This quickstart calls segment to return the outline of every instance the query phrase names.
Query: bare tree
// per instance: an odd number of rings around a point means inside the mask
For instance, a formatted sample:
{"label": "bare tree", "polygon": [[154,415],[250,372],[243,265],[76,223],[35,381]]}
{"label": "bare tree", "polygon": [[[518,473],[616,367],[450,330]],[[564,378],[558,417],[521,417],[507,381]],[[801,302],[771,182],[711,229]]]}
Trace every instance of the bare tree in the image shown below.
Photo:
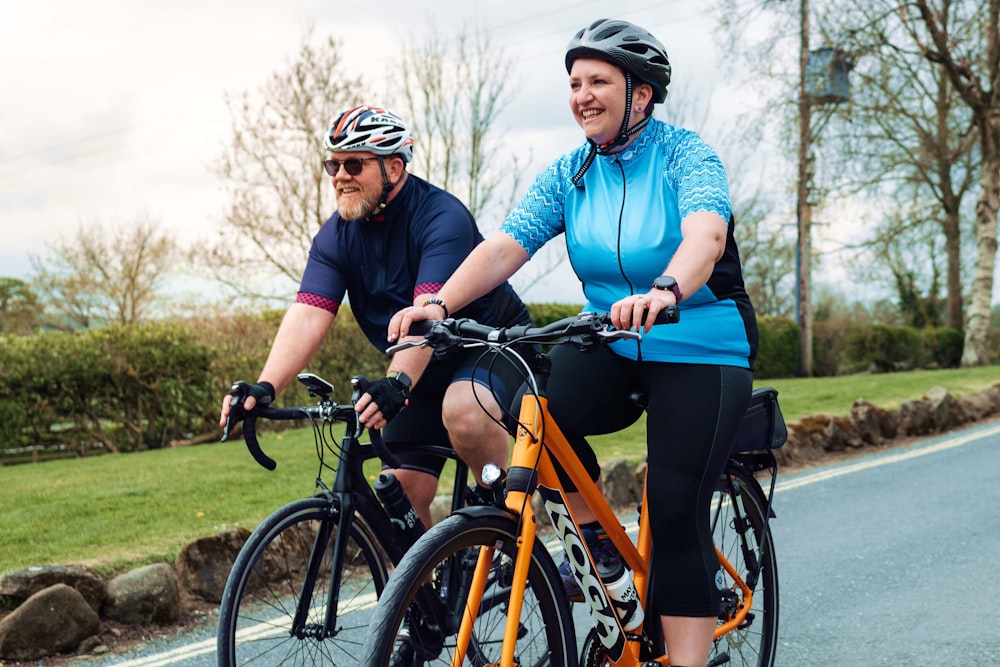
{"label": "bare tree", "polygon": [[790,317],[794,308],[794,290],[789,288],[794,270],[794,242],[789,242],[782,232],[781,223],[767,217],[772,205],[766,195],[759,190],[746,195],[733,192],[733,209],[736,222],[734,233],[739,248],[746,288],[758,316],[773,316]]}
{"label": "bare tree", "polygon": [[83,328],[110,323],[133,324],[161,313],[170,298],[162,291],[167,280],[179,266],[181,249],[171,236],[159,230],[159,223],[143,213],[132,223],[107,229],[98,221],[81,224],[73,238],[60,240],[47,245],[49,252],[45,258],[31,256],[34,273],[31,282],[51,316]]}
{"label": "bare tree", "polygon": [[322,165],[325,153],[322,139],[332,115],[362,101],[362,79],[348,77],[343,70],[339,42],[330,37],[315,45],[308,30],[295,60],[281,71],[275,72],[254,96],[247,91],[226,97],[232,117],[232,140],[216,164],[216,173],[224,180],[230,200],[222,228],[216,241],[196,254],[200,264],[207,266],[215,278],[242,296],[272,298],[298,284],[313,236],[336,208],[333,193]]}
{"label": "bare tree", "polygon": [[517,191],[519,171],[515,154],[502,154],[500,148],[503,143],[497,140],[499,116],[515,96],[517,81],[513,74],[513,60],[492,44],[490,33],[484,28],[465,24],[454,37],[446,37],[430,25],[430,37],[423,41],[412,40],[404,45],[399,65],[393,69],[394,89],[400,92],[407,116],[411,120],[417,143],[412,170],[459,197],[478,220],[506,213],[506,201],[501,201],[498,189],[507,175],[516,177],[508,184],[511,191]]}
{"label": "bare tree", "polygon": [[[846,193],[867,188],[872,197],[896,200],[909,211],[927,211],[928,201],[937,204],[936,214],[906,221],[916,227],[929,218],[938,226],[945,250],[949,322],[961,324],[962,293],[963,197],[977,179],[981,189],[976,211],[977,260],[967,303],[963,365],[988,363],[989,308],[996,251],[997,211],[1000,200],[1000,73],[1000,38],[997,33],[999,0],[984,3],[970,0],[920,0],[908,5],[891,0],[857,0],[851,4],[822,2],[815,25],[827,42],[848,47],[860,67],[852,73],[852,97],[861,92],[860,99],[844,109],[840,136],[835,133],[837,116],[817,142],[828,149],[816,165],[818,173],[827,175],[826,189]],[[777,82],[788,84],[787,62],[773,53],[782,53],[783,32],[792,29],[790,19],[798,9],[793,2],[764,2],[765,10],[780,18],[780,27],[759,43],[766,47],[755,52],[754,73],[770,73]],[[732,28],[746,23],[759,14],[761,5],[740,0],[724,0]],[[893,221],[888,218],[880,238],[892,238]],[[793,99],[786,85],[779,85],[777,99]],[[853,134],[853,153],[840,139]],[[859,169],[867,173],[867,179],[858,179]],[[830,113],[819,119],[828,123]],[[845,160],[830,160],[840,154]],[[851,161],[858,169],[847,169]]]}
{"label": "bare tree", "polygon": [[990,309],[997,250],[997,217],[1000,210],[1000,0],[977,1],[915,0],[916,12],[911,12],[906,4],[898,11],[908,32],[927,60],[942,67],[971,113],[978,135],[981,164],[979,174],[980,193],[976,207],[975,233],[978,250],[970,293],[962,358],[963,367],[989,364]]}
{"label": "bare tree", "polygon": [[[471,211],[484,234],[497,229],[520,195],[523,169],[518,155],[509,149],[510,144],[497,138],[506,130],[499,127],[501,113],[515,97],[518,82],[513,73],[513,56],[494,46],[490,31],[465,23],[454,36],[444,36],[431,25],[429,38],[404,44],[400,62],[392,71],[393,89],[401,92],[403,108],[412,122],[417,143],[412,171],[458,196]],[[535,255],[532,262],[515,277],[514,283],[522,296],[556,270],[566,259],[565,247],[552,243]]]}
{"label": "bare tree", "polygon": [[[978,157],[976,133],[968,111],[941,66],[929,67],[919,50],[915,48],[891,5],[873,6],[872,0],[857,0],[851,5],[837,7],[836,14],[844,35],[840,44],[855,56],[856,65],[852,75],[852,98],[842,111],[846,121],[829,132],[838,173],[848,176],[842,189],[865,189],[874,197],[899,201],[898,210],[910,210],[906,218],[891,213],[870,240],[874,247],[883,247],[886,241],[904,238],[898,234],[899,223],[922,227],[926,221],[937,226],[946,250],[942,258],[946,265],[947,324],[953,328],[963,329],[962,218],[964,203],[978,176],[974,163]],[[930,268],[911,265],[907,272],[928,272]],[[909,253],[898,253],[905,260]]]}

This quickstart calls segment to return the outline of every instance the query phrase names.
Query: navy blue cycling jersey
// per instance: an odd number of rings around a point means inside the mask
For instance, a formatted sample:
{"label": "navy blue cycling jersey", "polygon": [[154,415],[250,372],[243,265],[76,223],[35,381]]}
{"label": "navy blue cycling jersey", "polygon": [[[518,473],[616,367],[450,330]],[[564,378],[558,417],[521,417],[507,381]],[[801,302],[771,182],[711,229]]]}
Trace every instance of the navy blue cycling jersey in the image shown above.
{"label": "navy blue cycling jersey", "polygon": [[[296,301],[323,308],[335,313],[347,295],[354,316],[365,335],[373,345],[384,352],[388,346],[386,337],[389,320],[396,312],[410,305],[421,294],[435,294],[467,256],[483,239],[470,212],[457,198],[411,173],[395,198],[379,213],[366,220],[344,220],[335,212],[314,237]],[[467,317],[491,326],[507,326],[531,323],[528,311],[509,283],[505,283],[450,316]]]}

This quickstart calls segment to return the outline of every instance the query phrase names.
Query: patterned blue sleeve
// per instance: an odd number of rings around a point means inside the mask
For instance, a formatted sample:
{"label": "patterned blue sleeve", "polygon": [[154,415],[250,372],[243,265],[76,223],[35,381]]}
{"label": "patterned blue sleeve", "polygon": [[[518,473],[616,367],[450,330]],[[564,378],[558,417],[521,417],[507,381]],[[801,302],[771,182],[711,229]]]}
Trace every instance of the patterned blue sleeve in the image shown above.
{"label": "patterned blue sleeve", "polygon": [[579,150],[563,156],[554,162],[538,176],[527,192],[503,223],[500,229],[512,237],[532,256],[547,242],[565,230],[565,222],[564,211],[567,189],[574,187],[571,182],[572,177],[579,165]]}
{"label": "patterned blue sleeve", "polygon": [[674,144],[673,163],[673,174],[678,195],[680,216],[682,220],[691,213],[705,211],[716,213],[727,223],[731,214],[731,206],[725,169],[716,152],[696,133],[685,130],[678,130],[679,136]]}

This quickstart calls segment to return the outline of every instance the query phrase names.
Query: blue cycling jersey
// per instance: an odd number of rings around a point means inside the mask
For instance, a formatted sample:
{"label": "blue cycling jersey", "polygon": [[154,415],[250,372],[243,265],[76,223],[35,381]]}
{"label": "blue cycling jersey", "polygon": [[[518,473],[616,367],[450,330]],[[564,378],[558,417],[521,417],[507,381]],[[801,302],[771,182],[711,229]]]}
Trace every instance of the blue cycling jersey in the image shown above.
{"label": "blue cycling jersey", "polygon": [[681,221],[692,212],[711,211],[729,222],[725,252],[706,285],[680,303],[680,324],[654,327],[640,342],[620,341],[612,345],[615,352],[631,359],[750,367],[756,352],[757,334],[755,316],[744,286],[738,253],[732,233],[733,223],[725,173],[717,154],[695,133],[652,118],[646,128],[620,153],[597,156],[577,188],[570,181],[588,155],[589,143],[557,159],[540,175],[500,229],[519,242],[531,256],[554,236],[564,232],[571,265],[584,286],[588,310],[607,312],[615,302],[630,295],[648,292],[654,279],[664,271],[681,241]]}
{"label": "blue cycling jersey", "polygon": [[[476,245],[484,240],[470,212],[457,198],[411,173],[396,197],[379,213],[366,220],[343,220],[337,212],[324,224],[314,238],[296,300],[336,312],[347,294],[354,316],[365,335],[373,345],[384,352],[388,346],[386,337],[389,320],[399,310],[408,306],[421,294],[435,294]],[[507,282],[450,316],[471,318],[488,325],[507,326],[531,323],[527,309]]]}

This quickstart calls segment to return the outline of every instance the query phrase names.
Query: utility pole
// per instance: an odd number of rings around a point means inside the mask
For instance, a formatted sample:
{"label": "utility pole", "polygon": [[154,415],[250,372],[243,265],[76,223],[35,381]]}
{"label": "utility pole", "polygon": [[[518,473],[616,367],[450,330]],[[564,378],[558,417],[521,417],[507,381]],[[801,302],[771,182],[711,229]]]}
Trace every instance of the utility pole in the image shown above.
{"label": "utility pole", "polygon": [[810,55],[809,42],[809,0],[801,0],[801,26],[799,108],[799,136],[798,157],[796,266],[797,270],[797,310],[800,330],[800,361],[799,376],[811,377],[813,364],[812,343],[812,311],[810,303],[811,261],[811,209],[809,201],[812,179],[812,172],[810,156],[812,139],[811,122],[811,105],[810,92],[807,87],[807,69]]}

